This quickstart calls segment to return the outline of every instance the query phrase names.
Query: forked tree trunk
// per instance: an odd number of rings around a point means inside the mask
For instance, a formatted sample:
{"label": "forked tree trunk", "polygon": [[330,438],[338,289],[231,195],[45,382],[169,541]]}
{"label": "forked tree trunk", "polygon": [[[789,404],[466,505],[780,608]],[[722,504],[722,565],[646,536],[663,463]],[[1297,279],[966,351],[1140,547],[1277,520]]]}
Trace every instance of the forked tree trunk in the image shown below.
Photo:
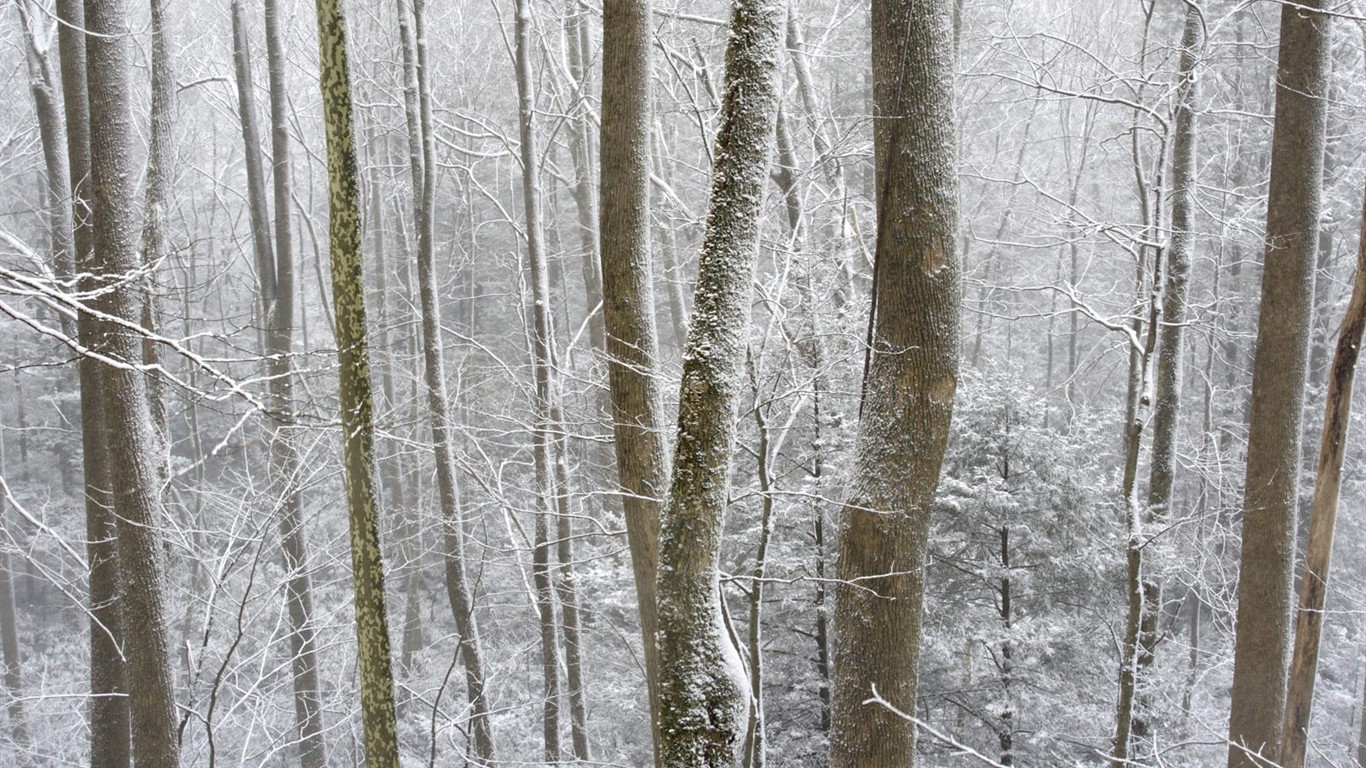
{"label": "forked tree trunk", "polygon": [[875,691],[903,713],[915,711],[928,524],[946,443],[957,381],[961,294],[958,256],[957,161],[951,0],[874,0],[872,10],[874,133],[878,226],[860,421],[848,495],[839,534],[834,630],[835,664],[831,757],[834,768],[906,768],[914,763],[915,727],[887,708],[863,704]]}
{"label": "forked tree trunk", "polygon": [[343,465],[348,508],[358,650],[362,725],[366,765],[370,768],[399,768],[394,690],[385,599],[384,569],[378,533],[378,507],[374,473],[374,422],[362,273],[359,183],[347,59],[345,22],[337,0],[317,0],[321,92],[325,120],[329,193],[329,243],[339,365],[339,388],[344,451]]}
{"label": "forked tree trunk", "polygon": [[1322,0],[1307,1],[1282,8],[1262,287],[1253,375],[1244,499],[1228,761],[1229,768],[1256,768],[1276,762],[1285,712],[1295,528],[1295,506],[1300,464],[1300,434],[1320,211],[1325,132],[1326,88],[1330,68],[1329,45],[1330,16],[1320,13]]}
{"label": "forked tree trunk", "polygon": [[[80,391],[90,616],[90,701],[89,710],[91,768],[128,768],[131,752],[126,675],[120,647],[123,635],[122,609],[119,601],[120,573],[112,510],[108,446],[109,435],[103,400],[105,366],[90,356],[83,356],[78,365]],[[70,170],[75,267],[81,276],[77,287],[84,293],[98,290],[90,205],[90,118],[86,71],[84,7],[81,0],[60,0],[57,7],[61,22],[58,29]],[[77,320],[79,342],[84,349],[106,352],[105,322],[91,312],[79,312]]]}
{"label": "forked tree trunk", "polygon": [[748,713],[748,683],[734,643],[726,632],[718,580],[721,536],[735,436],[735,416],[748,340],[751,298],[762,202],[774,136],[777,107],[777,72],[783,7],[763,0],[734,0],[726,56],[725,90],[692,318],[683,354],[675,458],[668,495],[661,516],[658,588],[660,676],[660,758],[670,768],[721,768],[739,763]]}
{"label": "forked tree trunk", "polygon": [[[1328,377],[1324,419],[1298,610],[1296,614],[1294,641],[1279,762],[1283,768],[1303,768],[1318,664],[1320,637],[1328,580],[1342,468],[1348,435],[1355,369],[1366,319],[1366,238],[1359,247],[1355,280]],[[1366,236],[1366,206],[1363,202],[1362,233]]]}
{"label": "forked tree trunk", "polygon": [[[138,768],[174,768],[180,763],[165,614],[162,527],[165,521],[160,489],[161,475],[156,432],[148,402],[146,376],[136,367],[142,358],[141,339],[126,328],[105,323],[107,355],[119,365],[107,365],[101,376],[102,406],[108,427],[108,445],[117,447],[109,462],[122,582],[121,601],[125,625],[138,628],[124,637],[133,755]],[[139,270],[132,154],[131,88],[132,41],[125,0],[86,0],[87,70],[90,128],[90,188],[92,192],[93,270],[98,279],[118,281],[118,286],[92,301],[94,308],[117,320],[135,324],[141,320],[141,297],[136,282],[125,279]]]}
{"label": "forked tree trunk", "polygon": [[455,465],[450,399],[447,389],[440,305],[438,301],[434,233],[436,161],[432,124],[432,105],[424,34],[425,0],[415,0],[412,9],[414,34],[410,36],[407,23],[408,3],[399,2],[400,26],[407,78],[417,101],[407,100],[414,210],[425,385],[444,535],[443,556],[448,600],[460,635],[457,651],[464,666],[474,756],[480,765],[488,765],[495,759],[480,640],[464,559],[464,524]]}
{"label": "forked tree trunk", "polygon": [[[658,562],[659,505],[665,489],[668,464],[662,400],[657,373],[658,349],[650,242],[650,152],[651,142],[650,91],[652,34],[650,0],[603,0],[600,210],[601,263],[604,320],[615,454],[640,619],[653,743],[658,747],[658,679],[656,581]],[[663,765],[656,748],[656,765]]]}

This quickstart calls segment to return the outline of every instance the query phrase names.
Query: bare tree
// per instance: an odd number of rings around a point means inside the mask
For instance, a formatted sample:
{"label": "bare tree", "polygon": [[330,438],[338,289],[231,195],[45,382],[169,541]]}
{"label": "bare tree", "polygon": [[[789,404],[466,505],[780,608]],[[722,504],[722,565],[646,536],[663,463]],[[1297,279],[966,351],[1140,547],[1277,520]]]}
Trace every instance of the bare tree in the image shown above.
{"label": "bare tree", "polygon": [[741,758],[749,706],[748,682],[732,637],[726,631],[718,579],[721,525],[727,501],[736,429],[735,418],[745,360],[760,211],[773,142],[777,108],[777,70],[783,7],[760,0],[737,0],[732,4],[720,129],[716,136],[711,186],[691,323],[684,348],[675,458],[668,495],[661,513],[658,587],[660,678],[659,752],[663,764],[673,768],[734,766]]}
{"label": "bare tree", "polygon": [[850,487],[839,532],[835,619],[835,665],[831,757],[835,768],[911,766],[914,761],[915,728],[885,708],[863,704],[875,691],[902,711],[915,711],[928,521],[946,443],[957,382],[960,308],[955,119],[952,1],[874,0],[872,11],[874,142],[878,221],[871,305],[860,419]]}
{"label": "bare tree", "polygon": [[1285,712],[1295,528],[1295,501],[1300,462],[1300,438],[1319,221],[1326,126],[1325,101],[1328,72],[1330,18],[1317,0],[1282,8],[1261,298],[1254,362],[1244,501],[1228,761],[1230,768],[1255,768],[1276,762]]}
{"label": "bare tree", "polygon": [[329,200],[329,242],[339,364],[339,387],[344,450],[343,461],[349,518],[365,759],[370,768],[399,768],[394,690],[384,586],[384,568],[378,533],[378,506],[374,474],[374,422],[362,273],[359,178],[354,137],[345,23],[337,0],[317,0],[317,15],[320,57],[320,78],[326,134]]}

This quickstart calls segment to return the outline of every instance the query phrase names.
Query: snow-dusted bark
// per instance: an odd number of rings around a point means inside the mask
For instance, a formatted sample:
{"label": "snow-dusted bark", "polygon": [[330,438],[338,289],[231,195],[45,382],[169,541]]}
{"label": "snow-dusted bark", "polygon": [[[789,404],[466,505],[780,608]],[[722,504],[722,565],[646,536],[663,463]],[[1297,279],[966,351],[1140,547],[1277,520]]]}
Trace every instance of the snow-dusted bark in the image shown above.
{"label": "snow-dusted bark", "polygon": [[957,381],[960,293],[958,256],[957,161],[951,0],[874,0],[872,10],[874,138],[878,219],[869,338],[860,419],[849,491],[840,528],[834,631],[835,666],[831,755],[834,768],[905,768],[914,762],[915,726],[893,712],[865,702],[875,691],[903,712],[915,711],[928,523],[948,433]]}
{"label": "snow-dusted bark", "polygon": [[394,690],[385,599],[384,567],[378,534],[378,505],[374,474],[374,417],[369,365],[361,253],[360,196],[346,45],[346,26],[337,0],[317,0],[317,14],[320,57],[320,81],[326,133],[329,199],[329,246],[339,365],[339,388],[343,442],[343,466],[349,518],[365,761],[370,768],[399,768]]}
{"label": "snow-dusted bark", "polygon": [[658,661],[655,636],[657,627],[656,590],[659,503],[665,490],[668,462],[663,430],[664,416],[657,368],[658,348],[650,246],[650,206],[651,128],[650,105],[651,16],[649,0],[603,0],[600,219],[603,307],[615,453],[642,632],[648,694],[654,742],[658,746]]}
{"label": "snow-dusted bark", "polygon": [[413,219],[417,235],[417,259],[425,385],[444,535],[442,545],[447,596],[459,633],[458,652],[464,666],[474,758],[481,764],[491,763],[495,757],[479,632],[465,566],[464,524],[455,465],[450,397],[447,389],[440,307],[437,292],[434,220],[436,167],[432,122],[432,105],[424,33],[425,0],[415,0],[412,6],[412,33],[407,26],[408,3],[398,3],[407,85],[416,98],[407,100],[410,154],[414,206]]}
{"label": "snow-dusted bark", "polygon": [[[1152,417],[1152,445],[1145,527],[1159,530],[1172,505],[1182,376],[1184,368],[1184,342],[1187,287],[1195,239],[1195,214],[1198,82],[1196,69],[1203,49],[1204,20],[1198,5],[1187,6],[1182,38],[1172,152],[1171,236],[1162,273],[1162,289],[1156,339]],[[1161,582],[1151,571],[1148,557],[1160,544],[1145,535],[1130,537],[1128,558],[1132,562],[1119,695],[1113,751],[1114,764],[1121,767],[1131,756],[1131,737],[1147,734],[1146,699],[1138,694],[1143,685],[1142,677],[1153,664],[1157,645],[1156,624],[1161,608]]]}
{"label": "snow-dusted bark", "polygon": [[[120,600],[126,626],[138,628],[123,637],[134,761],[141,768],[173,768],[180,763],[164,601],[164,546],[161,535],[164,513],[160,490],[159,442],[147,396],[147,379],[135,365],[142,360],[141,339],[130,332],[105,325],[103,342],[107,355],[121,364],[106,366],[100,382],[110,455],[109,472],[122,581]],[[131,81],[132,41],[128,24],[129,13],[124,0],[87,0],[85,8],[87,83],[90,126],[90,178],[93,243],[92,272],[113,289],[93,301],[95,308],[115,318],[135,323],[140,321],[142,297],[138,280],[137,220],[132,155]]]}
{"label": "snow-dusted bark", "polygon": [[1329,40],[1330,17],[1317,12],[1325,5],[1319,0],[1282,8],[1261,298],[1254,360],[1244,497],[1228,763],[1231,768],[1253,768],[1277,760],[1285,705],[1292,590],[1296,497],[1300,463],[1300,437],[1316,253],[1320,220],[1326,120],[1326,88],[1330,69]]}
{"label": "snow-dusted bark", "polygon": [[736,766],[743,746],[748,710],[748,682],[737,651],[724,626],[718,575],[721,525],[728,495],[737,403],[742,387],[761,206],[773,141],[777,107],[777,70],[783,7],[770,0],[737,0],[733,3],[726,57],[725,92],[692,317],[684,350],[675,457],[669,491],[661,516],[658,587],[660,676],[660,759],[671,768]]}

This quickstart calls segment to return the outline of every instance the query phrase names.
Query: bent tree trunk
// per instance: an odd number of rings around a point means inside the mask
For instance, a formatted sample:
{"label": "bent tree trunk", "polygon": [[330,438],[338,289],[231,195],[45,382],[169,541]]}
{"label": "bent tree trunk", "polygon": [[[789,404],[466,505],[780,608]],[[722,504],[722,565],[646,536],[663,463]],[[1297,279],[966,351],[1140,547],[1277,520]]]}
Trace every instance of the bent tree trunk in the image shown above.
{"label": "bent tree trunk", "polygon": [[[113,328],[112,323],[104,323],[106,354],[119,364],[106,366],[101,376],[108,445],[117,447],[117,455],[110,455],[109,473],[122,582],[121,600],[124,622],[138,630],[124,636],[133,754],[138,768],[174,768],[180,764],[165,615],[162,528],[164,514],[159,485],[158,440],[148,399],[147,379],[137,366],[142,360],[141,339],[125,327]],[[139,269],[133,180],[130,70],[132,47],[126,3],[121,0],[87,0],[85,22],[87,37],[87,87],[90,124],[90,188],[92,192],[93,273],[115,287],[92,303],[111,318],[136,325],[140,320],[141,297],[137,281],[130,279]]]}
{"label": "bent tree trunk", "polygon": [[[1284,768],[1303,768],[1318,664],[1319,645],[1328,580],[1342,468],[1348,433],[1355,370],[1366,320],[1366,240],[1362,240],[1359,248],[1354,286],[1338,340],[1327,383],[1325,413],[1298,610],[1296,614],[1294,641],[1279,761]],[[1366,201],[1364,197],[1361,231],[1366,234]]]}
{"label": "bent tree trunk", "polygon": [[649,705],[657,765],[661,765],[658,748],[658,677],[656,585],[660,499],[665,490],[668,461],[663,431],[664,418],[657,366],[658,349],[650,242],[650,118],[651,26],[650,0],[603,0],[600,213],[601,256],[606,343],[615,452],[642,634]]}
{"label": "bent tree trunk", "polygon": [[735,436],[735,414],[746,350],[760,211],[773,141],[777,106],[777,74],[782,6],[762,0],[734,0],[726,58],[725,92],[691,324],[684,349],[675,459],[669,491],[661,516],[658,587],[660,678],[660,760],[671,768],[736,766],[745,740],[749,687],[735,647],[724,626],[718,577],[720,538]]}
{"label": "bent tree trunk", "polygon": [[953,89],[952,3],[948,0],[874,0],[872,9],[875,151],[878,220],[868,351],[850,491],[840,524],[834,627],[835,662],[831,756],[834,768],[904,768],[913,764],[915,731],[913,724],[882,707],[862,704],[875,691],[903,712],[914,712],[928,523],[945,447],[957,382],[960,296],[957,239],[955,112]]}
{"label": "bent tree trunk", "polygon": [[1318,12],[1323,6],[1322,0],[1309,0],[1282,9],[1261,299],[1253,371],[1240,564],[1228,760],[1229,768],[1257,768],[1277,761],[1285,705],[1292,590],[1296,492],[1300,462],[1300,434],[1319,221],[1326,127],[1325,98],[1329,67],[1329,17]]}
{"label": "bent tree trunk", "polygon": [[317,0],[317,10],[320,53],[320,81],[325,122],[329,192],[329,244],[339,366],[339,388],[344,451],[343,464],[348,510],[359,662],[360,690],[365,760],[369,768],[399,768],[394,691],[384,588],[384,571],[377,524],[378,508],[374,474],[374,415],[369,369],[361,253],[359,180],[354,137],[344,21],[337,0]]}

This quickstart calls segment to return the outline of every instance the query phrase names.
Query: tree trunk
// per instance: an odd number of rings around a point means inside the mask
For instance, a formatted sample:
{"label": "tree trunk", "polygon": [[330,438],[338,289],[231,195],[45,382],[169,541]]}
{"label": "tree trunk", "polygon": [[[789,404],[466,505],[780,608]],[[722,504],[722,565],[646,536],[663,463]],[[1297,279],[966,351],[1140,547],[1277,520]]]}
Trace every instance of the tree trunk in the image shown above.
{"label": "tree trunk", "polygon": [[[668,458],[663,429],[665,421],[657,369],[658,349],[650,242],[651,52],[652,36],[650,0],[604,0],[603,11],[600,201],[600,253],[614,445],[641,628],[652,736],[657,749],[659,712],[656,587],[660,499],[667,486]],[[664,765],[656,748],[656,766]]]}
{"label": "tree trunk", "polygon": [[718,768],[737,765],[746,730],[748,687],[737,649],[725,631],[718,578],[721,528],[728,495],[728,479],[735,437],[735,413],[746,351],[760,211],[773,141],[777,107],[777,72],[783,7],[760,0],[734,0],[726,56],[725,92],[691,324],[683,354],[675,458],[669,492],[661,515],[660,564],[658,577],[660,678],[660,757],[669,768]]}
{"label": "tree trunk", "polygon": [[495,757],[480,638],[465,566],[464,524],[455,465],[449,394],[447,390],[440,307],[437,292],[434,221],[436,178],[436,162],[432,124],[432,108],[425,40],[425,0],[416,0],[412,6],[413,36],[409,34],[407,20],[408,4],[399,2],[399,18],[407,81],[417,101],[407,100],[414,211],[413,215],[417,238],[417,259],[425,385],[444,534],[443,549],[447,597],[460,635],[457,652],[464,666],[474,757],[480,765],[490,764]]}
{"label": "tree trunk", "polygon": [[539,167],[531,54],[532,16],[529,0],[517,0],[515,24],[515,51],[520,127],[523,201],[526,219],[526,240],[532,292],[532,364],[535,383],[532,437],[537,493],[533,563],[533,580],[540,623],[544,702],[542,726],[545,761],[554,763],[560,760],[558,655],[550,567],[549,519],[553,495],[552,420],[553,377],[551,354],[553,339],[548,266],[544,250],[539,179]]}
{"label": "tree trunk", "polygon": [[[1324,419],[1298,610],[1296,614],[1294,645],[1281,738],[1280,764],[1284,768],[1303,768],[1318,664],[1319,645],[1331,558],[1335,521],[1350,418],[1355,368],[1366,319],[1366,240],[1361,240],[1353,291],[1339,335],[1327,385]],[[1366,236],[1366,206],[1363,202],[1362,233]]]}
{"label": "tree trunk", "polygon": [[1321,202],[1330,18],[1320,13],[1320,0],[1282,8],[1262,288],[1253,376],[1245,485],[1228,763],[1231,768],[1252,768],[1276,762],[1285,710],[1295,526],[1295,503],[1299,472],[1301,416],[1306,379],[1307,349]]}
{"label": "tree trunk", "polygon": [[[138,628],[124,637],[133,755],[138,768],[173,768],[180,762],[165,616],[162,529],[164,514],[159,485],[162,477],[155,428],[147,397],[147,379],[136,366],[142,359],[141,339],[127,329],[105,326],[108,356],[120,364],[107,366],[102,375],[102,405],[108,425],[108,446],[117,446],[109,464],[122,582],[121,603],[126,626]],[[90,126],[90,181],[92,193],[93,270],[98,279],[121,281],[139,270],[132,167],[131,72],[132,41],[125,0],[86,0],[87,74]],[[136,324],[140,319],[140,296],[135,284],[126,281],[91,302],[112,318]]]}
{"label": "tree trunk", "polygon": [[[123,635],[118,546],[115,538],[108,449],[110,438],[103,400],[105,365],[85,355],[78,363],[80,390],[87,547],[90,599],[90,749],[92,768],[127,768],[131,759],[129,708],[125,668],[120,647]],[[75,266],[80,276],[77,288],[84,294],[98,290],[102,284],[97,278],[91,215],[90,163],[91,159],[89,96],[87,89],[84,8],[81,0],[60,0],[58,30],[70,169]],[[76,321],[81,347],[106,353],[105,322],[91,312],[80,312]]]}
{"label": "tree trunk", "polygon": [[[296,735],[299,740],[299,757],[302,768],[322,768],[326,762],[315,631],[312,625],[312,594],[301,490],[298,485],[303,466],[298,447],[291,438],[296,425],[293,391],[295,373],[293,359],[295,274],[290,200],[292,193],[288,123],[289,112],[280,0],[266,0],[264,9],[269,82],[274,200],[274,274],[261,277],[262,304],[267,308],[266,365],[270,381],[272,488],[277,501],[284,568],[287,575],[285,588],[289,627]],[[264,200],[252,202],[253,209],[267,207]],[[259,146],[251,144],[246,151],[255,152]],[[274,295],[264,293],[273,286]]]}
{"label": "tree trunk", "polygon": [[[1198,95],[1198,83],[1195,69],[1203,49],[1204,18],[1197,5],[1187,6],[1182,41],[1173,145],[1172,234],[1161,273],[1162,285],[1160,311],[1152,316],[1148,339],[1156,342],[1152,423],[1152,450],[1145,520],[1136,527],[1161,527],[1170,512],[1176,468],[1176,447],[1184,357],[1183,349],[1187,285],[1193,255],[1197,143],[1195,106]],[[1141,694],[1144,676],[1154,662],[1157,639],[1156,626],[1161,610],[1161,583],[1145,562],[1158,542],[1140,533],[1129,542],[1130,582],[1124,652],[1114,748],[1115,764],[1120,766],[1133,755],[1131,737],[1149,733],[1145,696]],[[1131,486],[1126,489],[1126,500],[1136,491]]]}
{"label": "tree trunk", "polygon": [[834,631],[835,663],[831,755],[834,768],[905,768],[914,762],[915,727],[891,711],[864,703],[875,691],[904,713],[915,710],[928,524],[947,438],[957,380],[961,295],[959,270],[952,11],[951,1],[873,0],[872,35],[878,227],[860,420],[848,495],[839,532]]}
{"label": "tree trunk", "polygon": [[[7,700],[6,711],[9,722],[9,731],[17,768],[32,768],[34,764],[27,711],[24,696],[21,654],[18,635],[17,616],[14,599],[12,562],[9,552],[0,552],[0,659],[3,663],[3,686]],[[4,440],[0,437],[0,477],[4,476],[6,469]],[[3,514],[6,504],[5,498],[0,498],[0,527],[4,527]]]}
{"label": "tree trunk", "polygon": [[[30,82],[30,91],[34,101],[46,174],[46,190],[49,224],[49,247],[54,275],[68,290],[74,275],[73,230],[72,210],[67,200],[72,190],[66,148],[63,144],[66,138],[60,98],[49,58],[50,48],[39,45],[38,29],[29,13],[29,0],[20,0],[14,4],[22,23]],[[60,320],[63,333],[71,338],[77,334],[76,326],[62,313]]]}
{"label": "tree trunk", "polygon": [[[567,690],[570,706],[571,743],[575,760],[586,763],[591,759],[587,728],[587,708],[582,656],[581,621],[574,566],[571,503],[571,490],[567,460],[567,439],[561,425],[552,443],[555,479],[557,556],[558,565],[555,583],[556,594],[561,606]],[[556,400],[552,401],[552,424],[565,425],[557,391]]]}
{"label": "tree trunk", "polygon": [[358,650],[362,725],[366,763],[369,768],[399,768],[395,705],[385,598],[384,568],[378,533],[378,508],[374,477],[374,424],[362,272],[359,186],[346,47],[345,24],[337,0],[317,0],[321,95],[325,120],[329,193],[329,242],[339,364],[339,387],[344,450],[343,465],[348,508]]}
{"label": "tree trunk", "polygon": [[[151,88],[150,121],[144,183],[144,209],[141,234],[141,266],[147,271],[141,282],[141,324],[154,333],[160,325],[160,287],[157,280],[158,266],[167,255],[167,210],[171,186],[174,180],[174,161],[173,134],[176,105],[176,94],[165,8],[168,0],[151,0],[151,47],[150,54]],[[156,449],[162,475],[160,482],[164,485],[169,479],[169,444],[163,376],[157,368],[160,361],[159,345],[149,337],[142,341],[143,362],[147,367],[149,400],[158,442]]]}
{"label": "tree trunk", "polygon": [[233,51],[240,122],[244,145],[243,157],[248,186],[248,204],[255,261],[260,288],[259,327],[266,328],[272,311],[269,303],[278,292],[275,282],[277,271],[270,235],[271,227],[256,106],[251,54],[248,40],[243,0],[232,0]]}

